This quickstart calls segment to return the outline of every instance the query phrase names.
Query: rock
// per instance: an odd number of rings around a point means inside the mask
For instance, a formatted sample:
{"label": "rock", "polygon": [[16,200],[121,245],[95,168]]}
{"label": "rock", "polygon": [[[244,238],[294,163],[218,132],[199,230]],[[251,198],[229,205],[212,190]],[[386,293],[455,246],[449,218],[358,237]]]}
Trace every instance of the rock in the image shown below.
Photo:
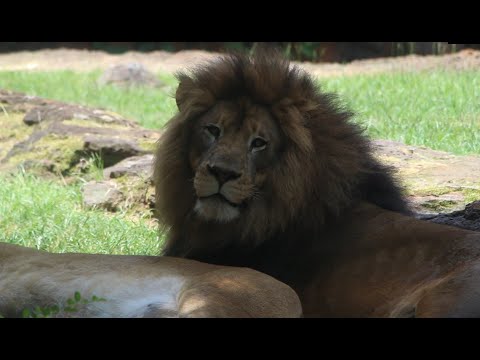
{"label": "rock", "polygon": [[459,227],[462,228],[475,231],[480,231],[480,201],[476,201],[467,205],[464,210],[452,212],[453,213],[443,214],[427,215],[421,214],[417,215],[417,218],[429,221],[436,223]]}
{"label": "rock", "polygon": [[374,145],[374,154],[383,163],[394,167],[397,171],[399,180],[405,189],[413,210],[425,214],[447,213],[464,208],[467,203],[480,199],[480,156],[458,156],[441,151],[434,150],[424,147],[412,146],[386,140],[375,140]]}
{"label": "rock", "polygon": [[99,182],[94,181],[86,183],[82,188],[82,192],[83,200],[85,206],[91,208],[101,208],[110,211],[116,211],[124,200],[125,198],[122,192],[118,190],[118,186],[115,182],[111,181],[101,181]]}
{"label": "rock", "polygon": [[38,105],[43,105],[47,103],[46,100],[36,96],[32,96],[21,93],[16,92],[3,89],[0,89],[0,102],[7,104],[28,103],[32,103]]}
{"label": "rock", "polygon": [[47,159],[41,159],[39,160],[28,160],[23,163],[23,168],[26,170],[36,169],[37,170],[43,170],[47,172],[54,173],[59,173],[58,166],[54,161]]}
{"label": "rock", "polygon": [[28,125],[34,125],[46,121],[81,120],[92,120],[99,123],[112,124],[117,124],[123,126],[138,128],[136,123],[126,119],[119,115],[112,112],[100,109],[95,109],[79,105],[64,103],[59,101],[40,98],[41,97],[31,96],[19,93],[0,89],[0,101],[6,112],[16,112],[25,113],[24,123]]}
{"label": "rock", "polygon": [[91,135],[85,137],[85,141],[83,150],[87,153],[96,153],[100,155],[105,167],[111,166],[127,158],[145,153],[134,140],[115,137],[99,136],[89,136]]}
{"label": "rock", "polygon": [[72,118],[72,114],[73,115],[68,107],[61,106],[55,104],[51,105],[48,105],[36,107],[31,110],[25,115],[24,120],[25,124],[30,125],[37,124],[45,120],[57,121]]}
{"label": "rock", "polygon": [[[453,192],[444,194],[434,195],[419,196],[414,194],[410,194],[408,198],[409,198],[410,205],[413,211],[420,213],[429,214],[436,214],[441,212],[450,211],[460,210],[464,208],[465,204],[465,196],[460,192]],[[430,190],[433,192],[436,190],[432,189]]]}
{"label": "rock", "polygon": [[[89,162],[93,154],[101,154],[104,159],[104,166],[110,166],[128,157],[152,153],[160,132],[141,128],[136,123],[110,111],[38,98],[8,91],[0,90],[0,103],[10,106],[16,105],[18,111],[10,113],[0,111],[0,171],[15,171],[19,166],[28,167],[31,172],[40,171],[42,176],[47,168],[55,168],[55,172],[59,172],[65,177],[71,175],[89,171],[78,166],[81,160]],[[45,158],[57,165],[50,164],[46,167],[41,164]]]}
{"label": "rock", "polygon": [[104,178],[118,178],[125,175],[143,177],[141,178],[151,179],[153,174],[153,161],[154,157],[153,154],[149,154],[142,156],[136,156],[130,157],[122,161],[111,167],[104,169]]}
{"label": "rock", "polygon": [[126,198],[125,202],[130,210],[141,213],[150,210],[154,211],[155,201],[155,191],[152,177],[153,173],[153,153],[141,156],[136,156],[128,158],[111,167],[104,169],[104,178],[109,178],[116,182],[119,186],[120,191],[125,194]]}
{"label": "rock", "polygon": [[137,124],[122,117],[116,114],[98,109],[93,109],[82,106],[56,102],[34,107],[27,112],[24,118],[25,124],[30,125],[38,124],[43,121],[81,120],[89,120],[103,124],[115,124],[134,128],[138,128]]}
{"label": "rock", "polygon": [[156,200],[154,192],[147,197],[147,201],[148,207],[154,211],[155,209],[155,202]]}
{"label": "rock", "polygon": [[[469,220],[480,220],[480,201],[476,201],[466,206],[464,213],[464,217]],[[480,221],[478,221],[478,222],[480,226]]]}
{"label": "rock", "polygon": [[100,78],[98,82],[101,85],[110,84],[121,87],[141,86],[152,87],[159,87],[164,85],[156,76],[145,68],[142,64],[136,63],[115,65],[108,68]]}

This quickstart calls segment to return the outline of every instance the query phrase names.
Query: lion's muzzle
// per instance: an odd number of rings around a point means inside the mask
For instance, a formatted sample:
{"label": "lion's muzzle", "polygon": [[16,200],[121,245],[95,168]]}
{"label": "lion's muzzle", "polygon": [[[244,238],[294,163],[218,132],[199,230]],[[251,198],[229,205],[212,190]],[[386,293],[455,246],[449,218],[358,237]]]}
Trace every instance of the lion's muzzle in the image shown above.
{"label": "lion's muzzle", "polygon": [[220,187],[225,183],[229,181],[237,179],[241,177],[241,173],[233,169],[229,169],[229,168],[216,165],[213,165],[207,164],[207,168],[210,173],[214,176],[219,184]]}
{"label": "lion's muzzle", "polygon": [[198,198],[195,207],[195,211],[202,217],[207,220],[213,220],[219,222],[228,222],[239,216],[241,210],[244,206],[246,201],[252,196],[252,187],[249,182],[241,171],[225,164],[216,164],[208,163],[198,169],[194,179],[194,186],[196,194]]}

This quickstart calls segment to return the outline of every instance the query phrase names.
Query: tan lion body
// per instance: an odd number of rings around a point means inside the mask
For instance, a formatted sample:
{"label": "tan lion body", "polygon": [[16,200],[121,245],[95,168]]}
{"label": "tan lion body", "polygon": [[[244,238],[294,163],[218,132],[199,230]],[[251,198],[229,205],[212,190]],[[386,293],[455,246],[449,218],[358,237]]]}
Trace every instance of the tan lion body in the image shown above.
{"label": "tan lion body", "polygon": [[37,306],[45,308],[66,305],[68,299],[74,297],[75,292],[79,292],[83,299],[90,299],[94,295],[107,301],[90,302],[84,306],[79,306],[76,312],[62,311],[55,316],[62,317],[301,317],[301,307],[297,296],[291,288],[268,276],[249,269],[217,266],[184,259],[164,257],[82,254],[53,254],[19,246],[0,243],[0,315],[7,317],[20,317],[24,309],[34,310]]}

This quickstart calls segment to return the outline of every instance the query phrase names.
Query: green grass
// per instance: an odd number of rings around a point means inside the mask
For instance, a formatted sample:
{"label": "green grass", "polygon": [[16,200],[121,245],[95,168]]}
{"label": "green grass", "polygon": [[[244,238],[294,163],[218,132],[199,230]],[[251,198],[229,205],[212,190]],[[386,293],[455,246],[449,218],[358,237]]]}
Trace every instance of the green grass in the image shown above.
{"label": "green grass", "polygon": [[81,193],[79,185],[64,186],[58,183],[37,178],[33,176],[20,173],[14,176],[0,176],[0,242],[6,242],[58,253],[71,252],[115,254],[128,254],[159,255],[161,242],[156,227],[149,225],[147,219],[138,219],[134,221],[122,214],[108,215],[104,211],[82,209]]}
{"label": "green grass", "polygon": [[14,72],[0,72],[0,89],[5,89],[23,92],[29,94],[62,101],[103,108],[114,111],[126,117],[136,121],[143,126],[152,129],[158,129],[176,112],[176,105],[173,97],[177,83],[176,79],[170,75],[158,75],[159,78],[166,86],[159,89],[141,88],[122,89],[109,85],[101,86],[96,83],[101,74],[100,71],[85,73],[76,73],[72,71],[38,72]]}
{"label": "green grass", "polygon": [[[480,71],[430,71],[432,72],[399,73],[347,76],[323,79],[319,81],[325,90],[338,92],[345,103],[357,113],[356,120],[367,128],[367,133],[374,138],[397,140],[412,145],[421,145],[458,154],[480,153]],[[136,89],[124,90],[109,86],[98,86],[96,82],[101,72],[79,73],[68,71],[54,72],[0,72],[0,88],[20,91],[49,98],[106,108],[138,121],[144,127],[158,129],[174,114],[176,108],[173,96],[177,82],[173,76],[160,73],[159,77],[168,87],[160,89]]]}
{"label": "green grass", "polygon": [[367,132],[372,138],[396,140],[411,145],[424,145],[434,149],[447,151],[457,154],[480,153],[480,71],[434,71],[417,73],[391,73],[322,79],[320,83],[324,90],[337,92],[347,106],[356,112],[356,121],[367,127]]}

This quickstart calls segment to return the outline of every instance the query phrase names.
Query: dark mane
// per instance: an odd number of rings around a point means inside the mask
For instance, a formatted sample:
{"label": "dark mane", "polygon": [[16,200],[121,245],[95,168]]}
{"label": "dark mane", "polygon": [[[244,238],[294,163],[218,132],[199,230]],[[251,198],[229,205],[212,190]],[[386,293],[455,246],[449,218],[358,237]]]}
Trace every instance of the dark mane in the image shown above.
{"label": "dark mane", "polygon": [[[291,64],[276,52],[262,50],[252,55],[228,55],[195,68],[189,73],[181,73],[177,76],[180,82],[176,95],[179,111],[169,122],[158,146],[155,163],[156,202],[158,214],[168,233],[164,254],[230,265],[255,266],[255,259],[264,256],[261,249],[276,250],[276,262],[282,263],[281,257],[293,256],[286,248],[302,247],[301,242],[322,241],[319,236],[338,224],[344,212],[360,201],[367,201],[393,211],[408,212],[406,204],[390,169],[376,161],[372,155],[370,143],[359,126],[351,122],[352,113],[340,106],[334,95],[323,93],[306,72]],[[195,199],[192,181],[194,174],[188,163],[188,151],[191,123],[220,100],[239,98],[248,96],[253,102],[266,106],[277,122],[286,141],[286,145],[277,163],[272,166],[264,195],[266,205],[254,208],[243,218],[228,224],[200,223],[191,216]]]}

